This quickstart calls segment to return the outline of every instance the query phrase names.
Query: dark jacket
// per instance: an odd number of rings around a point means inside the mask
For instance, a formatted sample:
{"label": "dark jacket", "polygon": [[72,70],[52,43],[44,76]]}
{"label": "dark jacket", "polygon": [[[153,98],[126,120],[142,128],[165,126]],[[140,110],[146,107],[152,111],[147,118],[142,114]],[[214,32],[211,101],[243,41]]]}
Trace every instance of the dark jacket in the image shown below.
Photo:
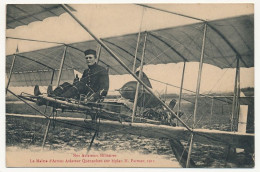
{"label": "dark jacket", "polygon": [[82,77],[80,81],[81,81],[88,85],[97,95],[106,96],[109,88],[109,77],[107,69],[103,68],[105,67],[100,66],[95,63],[95,64],[91,66],[90,65],[88,69],[84,70]]}

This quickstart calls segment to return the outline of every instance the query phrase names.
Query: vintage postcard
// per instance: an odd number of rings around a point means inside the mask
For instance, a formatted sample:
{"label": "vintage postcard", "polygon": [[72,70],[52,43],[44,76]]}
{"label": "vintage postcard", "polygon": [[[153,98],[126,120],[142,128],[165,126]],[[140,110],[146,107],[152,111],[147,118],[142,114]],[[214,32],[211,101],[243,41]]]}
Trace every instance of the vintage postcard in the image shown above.
{"label": "vintage postcard", "polygon": [[254,79],[254,3],[212,4],[180,4],[176,3],[160,4],[43,4],[6,4],[6,70],[5,74],[6,96],[6,167],[148,167],[199,168],[255,168]]}

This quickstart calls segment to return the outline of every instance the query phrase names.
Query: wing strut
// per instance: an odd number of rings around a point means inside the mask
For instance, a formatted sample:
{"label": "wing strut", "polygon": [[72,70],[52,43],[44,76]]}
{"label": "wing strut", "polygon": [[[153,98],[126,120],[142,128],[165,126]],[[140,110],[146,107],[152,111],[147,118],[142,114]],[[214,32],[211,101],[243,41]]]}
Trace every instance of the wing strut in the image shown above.
{"label": "wing strut", "polygon": [[15,63],[16,57],[19,57],[24,58],[37,63],[46,67],[52,70],[53,71],[51,79],[51,83],[49,84],[52,84],[55,72],[55,69],[50,67],[50,66],[44,64],[38,61],[22,55],[18,54],[19,52],[17,47],[16,54],[15,52],[11,67],[9,76],[8,81],[6,88],[6,93],[7,95],[7,90],[9,86],[11,79],[12,74],[13,72],[13,68]]}
{"label": "wing strut", "polygon": [[15,54],[14,54],[12,63],[9,76],[8,82],[6,88],[6,93],[7,95],[7,91],[11,80],[12,75],[15,62],[16,58],[16,53],[20,52],[18,50],[18,46]]}
{"label": "wing strut", "polygon": [[57,77],[57,82],[56,86],[58,87],[59,85],[62,72],[62,70],[64,63],[66,55],[67,47],[66,45],[65,45],[63,54],[60,66],[59,70],[58,79]]}
{"label": "wing strut", "polygon": [[240,70],[239,63],[240,61],[238,57],[237,60],[236,71],[235,78],[234,89],[234,93],[232,107],[231,125],[231,131],[235,131],[237,127],[237,125],[235,124],[237,118],[238,118],[239,110],[239,100],[240,92],[239,94],[240,88]]}
{"label": "wing strut", "polygon": [[[56,86],[58,87],[59,85],[62,73],[62,69],[64,64],[65,58],[66,56],[67,46],[65,45],[62,58],[59,70],[58,79],[57,77],[57,82]],[[42,149],[44,148],[46,140],[47,140],[47,138],[50,126],[51,120],[49,117],[45,132],[44,137],[42,144]],[[52,114],[53,116],[56,111],[54,107],[52,107]]]}
{"label": "wing strut", "polygon": [[[236,58],[239,58],[246,67],[248,67],[244,60],[243,61],[242,57],[235,47],[231,44],[227,38],[216,28],[209,23],[208,23],[208,27],[209,27],[217,33],[228,45],[234,52],[237,55]],[[180,16],[196,20],[204,22],[207,22],[206,20],[190,16],[179,13],[174,12],[166,10],[165,10],[158,8],[142,4],[137,4],[137,5],[148,8],[153,9],[155,10],[164,12]]]}
{"label": "wing strut", "polygon": [[142,13],[142,17],[140,26],[137,39],[136,47],[134,59],[133,67],[132,71],[135,72],[136,68],[134,67],[136,67],[136,63],[138,50],[139,45],[140,41],[141,31],[143,21],[144,13],[144,9],[143,7]]}
{"label": "wing strut", "polygon": [[177,116],[174,111],[170,109],[170,107],[165,104],[161,99],[157,97],[149,87],[133,73],[131,69],[130,70],[118,56],[117,58],[117,55],[105,44],[98,38],[80,21],[77,18],[66,6],[62,4],[62,6],[67,13],[84,29],[100,44],[101,44],[104,49],[116,60],[117,60],[119,64],[123,66],[140,84],[144,86],[146,90],[154,96],[165,108],[181,122],[184,126],[186,128],[191,132],[192,132],[192,129]]}
{"label": "wing strut", "polygon": [[136,64],[137,56],[138,49],[140,40],[140,35],[141,35],[139,30],[137,41],[135,53],[134,60],[133,67],[132,71],[135,72],[136,68],[135,69]]}
{"label": "wing strut", "polygon": [[97,63],[96,61],[97,65],[100,59],[101,52],[102,48],[103,47],[99,45],[97,48]]}
{"label": "wing strut", "polygon": [[212,98],[211,107],[210,121],[210,127],[211,129],[212,118],[213,114],[213,110],[214,98]]}
{"label": "wing strut", "polygon": [[[142,79],[143,65],[145,55],[146,45],[147,37],[147,33],[146,31],[145,35],[143,48],[141,62],[139,73],[139,77],[140,81]],[[136,89],[134,102],[132,116],[132,122],[133,124],[135,114],[136,112],[138,97],[139,90],[140,84],[141,83],[137,82],[137,85]]]}
{"label": "wing strut", "polygon": [[[196,119],[197,110],[198,104],[198,100],[200,89],[201,78],[203,63],[204,54],[205,44],[207,28],[207,24],[205,21],[204,30],[203,39],[201,53],[199,68],[197,81],[196,94],[194,109],[193,118],[193,127],[192,127],[194,130]],[[193,144],[194,133],[192,131],[191,135],[191,139],[189,149],[187,161],[186,166],[188,168],[190,164],[191,152]]]}
{"label": "wing strut", "polygon": [[[178,115],[179,116],[181,109],[181,105],[182,95],[183,85],[185,72],[186,66],[186,61],[184,61],[182,75],[181,83],[179,97],[178,107],[177,111]],[[177,122],[177,127],[178,125],[178,120]]]}

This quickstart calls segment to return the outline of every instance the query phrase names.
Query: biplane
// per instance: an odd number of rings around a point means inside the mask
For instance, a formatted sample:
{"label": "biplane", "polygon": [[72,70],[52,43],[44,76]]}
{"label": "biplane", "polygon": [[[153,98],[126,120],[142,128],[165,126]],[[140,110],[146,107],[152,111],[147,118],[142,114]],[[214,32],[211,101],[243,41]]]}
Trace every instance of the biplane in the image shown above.
{"label": "biplane", "polygon": [[[254,15],[245,15],[209,21],[143,4],[136,4],[137,6],[194,20],[196,22],[191,24],[160,29],[142,31],[135,33],[105,38],[98,38],[77,16],[77,11],[69,5],[51,4],[24,5],[12,4],[7,6],[7,29],[11,29],[50,17],[57,16],[66,13],[95,39],[69,44],[22,38],[7,37],[7,39],[13,39],[56,44],[58,46],[22,53],[16,52],[12,55],[6,55],[6,74],[8,78],[6,91],[19,99],[38,112],[49,121],[46,128],[42,145],[44,146],[50,126],[50,121],[55,120],[67,121],[79,124],[83,123],[97,132],[119,129],[123,133],[127,133],[159,138],[163,137],[171,139],[171,146],[182,167],[192,167],[191,153],[194,142],[206,142],[210,139],[213,143],[223,144],[230,148],[241,148],[254,155],[254,132],[248,128],[254,128],[254,111],[254,98],[253,94],[240,97],[240,67],[254,67]],[[136,81],[130,81],[117,91],[122,95],[120,99],[104,99],[97,102],[89,102],[87,97],[76,99],[65,99],[57,97],[49,97],[45,94],[36,96],[28,93],[17,95],[10,90],[8,86],[33,86],[37,84],[41,86],[53,85],[58,86],[62,82],[74,80],[74,70],[81,72],[86,68],[83,51],[88,48],[97,49],[99,64],[106,67],[110,75],[121,74],[131,74]],[[178,63],[184,62],[179,96],[177,101],[174,99],[168,103],[154,93],[149,78],[143,71],[143,66],[147,64],[157,64]],[[199,97],[206,97],[216,101],[228,101],[232,106],[231,127],[230,131],[225,131],[195,128]],[[234,91],[234,96],[216,97],[199,93],[203,63],[211,64],[220,68],[236,68]],[[189,126],[182,120],[181,116],[186,114],[181,111],[182,94],[185,69],[185,65],[189,62],[199,62],[199,67],[197,83],[194,99],[193,125]],[[57,111],[64,112],[79,112],[91,117],[91,119],[53,118]],[[29,102],[35,102],[40,98],[46,100],[53,110],[51,116],[40,111]],[[184,151],[179,140],[189,140],[189,149],[183,155]],[[30,115],[21,115],[30,118],[41,118],[40,116]],[[172,110],[177,104],[177,111]],[[97,134],[93,135],[92,142]],[[177,121],[178,126],[172,121]],[[247,123],[250,117],[251,123]],[[68,60],[68,56],[73,57]]]}

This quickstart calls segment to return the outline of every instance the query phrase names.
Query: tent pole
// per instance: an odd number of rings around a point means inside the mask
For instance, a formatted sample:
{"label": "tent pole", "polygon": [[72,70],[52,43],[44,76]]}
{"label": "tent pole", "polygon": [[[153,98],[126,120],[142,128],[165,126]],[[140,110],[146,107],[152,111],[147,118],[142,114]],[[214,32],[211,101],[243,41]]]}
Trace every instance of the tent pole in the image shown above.
{"label": "tent pole", "polygon": [[233,101],[232,105],[232,109],[231,124],[231,131],[234,131],[234,117],[236,116],[236,112],[237,98],[237,92],[238,94],[237,89],[238,81],[239,65],[239,58],[237,58],[236,72],[235,76],[234,91]]}
{"label": "tent pole", "polygon": [[132,71],[135,72],[135,68],[136,64],[137,56],[138,49],[140,40],[140,35],[141,35],[139,31],[138,35],[136,47],[134,59],[133,67]]}
{"label": "tent pole", "polygon": [[[147,32],[145,32],[144,42],[142,54],[140,69],[139,76],[140,81],[142,78],[143,67],[143,63],[145,55],[146,44],[147,36]],[[138,81],[137,84],[136,89],[134,102],[132,116],[132,124],[134,121],[134,117],[136,112],[138,97],[139,90],[140,84]]]}
{"label": "tent pole", "polygon": [[66,55],[67,46],[65,45],[62,58],[60,65],[59,72],[57,80],[57,82],[56,86],[58,87],[60,83],[61,76],[62,72],[62,70],[64,63]]}
{"label": "tent pole", "polygon": [[18,52],[17,50],[15,54],[14,54],[12,63],[10,71],[8,80],[6,88],[6,95],[7,93],[7,92],[11,79],[13,71],[16,58],[16,53]]}
{"label": "tent pole", "polygon": [[[205,45],[206,35],[207,27],[207,23],[205,23],[204,28],[203,38],[202,45],[200,61],[198,75],[197,81],[196,94],[194,109],[193,120],[193,127],[192,127],[194,130],[196,120],[197,108],[198,104],[198,100],[200,89],[201,78],[203,63],[204,53]],[[194,139],[193,135],[194,135],[192,132],[191,138],[191,142],[189,147],[189,151],[186,167],[189,167],[190,160],[190,156],[193,144],[193,137]]]}
{"label": "tent pole", "polygon": [[101,40],[94,35],[81,21],[77,19],[77,17],[63,4],[61,5],[66,12],[84,29],[85,30],[100,44],[101,44],[104,49],[116,60],[117,60],[120,65],[126,69],[126,71],[134,77],[140,84],[144,86],[146,90],[160,102],[169,112],[173,115],[183,124],[185,128],[191,132],[192,132],[192,129],[186,124],[176,115],[174,111],[169,108],[161,99],[157,97],[149,87],[133,73],[131,69],[130,70],[119,57]]}
{"label": "tent pole", "polygon": [[[182,75],[181,84],[180,89],[179,100],[177,114],[179,117],[179,113],[181,109],[182,92],[183,88],[184,77],[186,65],[186,61],[184,61]],[[178,120],[177,122],[177,127],[178,125]]]}

